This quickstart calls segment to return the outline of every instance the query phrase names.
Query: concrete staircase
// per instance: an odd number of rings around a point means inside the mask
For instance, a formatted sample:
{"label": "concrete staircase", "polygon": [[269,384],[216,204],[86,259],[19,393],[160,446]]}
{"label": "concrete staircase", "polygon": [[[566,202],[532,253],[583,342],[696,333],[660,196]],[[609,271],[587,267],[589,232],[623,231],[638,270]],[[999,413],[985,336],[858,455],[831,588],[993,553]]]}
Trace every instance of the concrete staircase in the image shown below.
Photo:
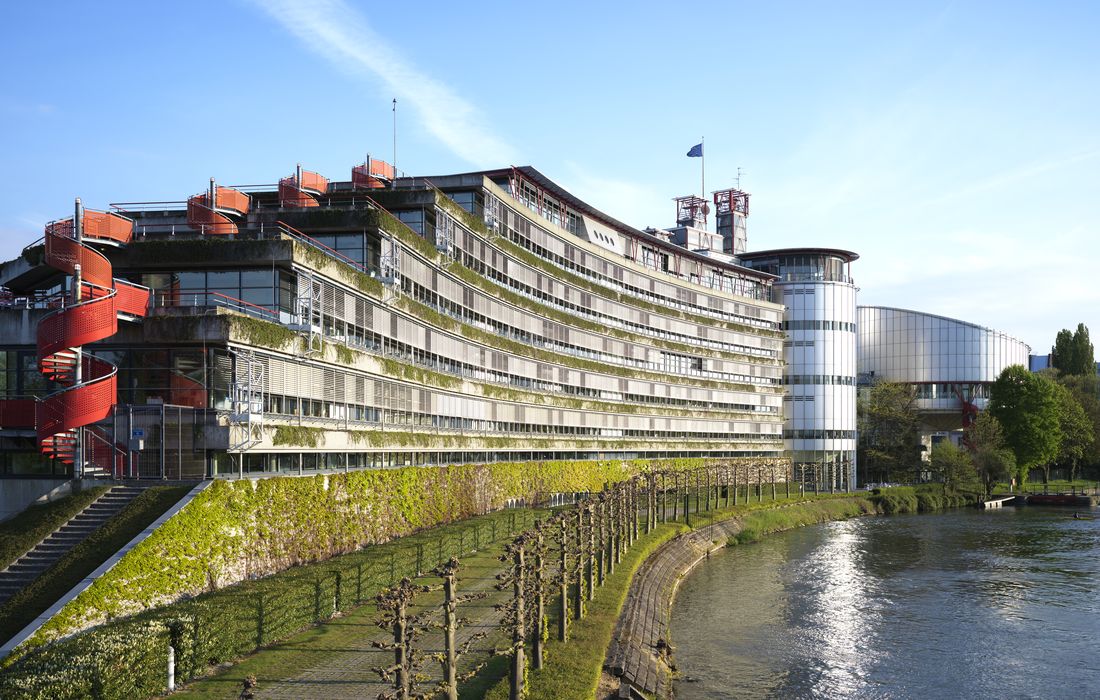
{"label": "concrete staircase", "polygon": [[103,524],[118,513],[138,495],[142,492],[143,487],[122,485],[113,487],[44,539],[31,550],[0,572],[0,604],[5,602],[30,583]]}

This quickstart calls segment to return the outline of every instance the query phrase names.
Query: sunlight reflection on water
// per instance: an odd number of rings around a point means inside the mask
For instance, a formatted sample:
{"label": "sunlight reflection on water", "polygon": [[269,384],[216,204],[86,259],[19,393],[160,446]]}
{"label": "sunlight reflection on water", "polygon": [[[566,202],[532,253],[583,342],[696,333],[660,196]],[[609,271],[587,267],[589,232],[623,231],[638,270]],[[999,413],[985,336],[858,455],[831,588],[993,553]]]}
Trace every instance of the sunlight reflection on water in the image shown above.
{"label": "sunlight reflection on water", "polygon": [[727,551],[696,570],[681,586],[671,620],[678,667],[690,682],[677,682],[676,696],[683,699],[760,697],[811,698],[1099,697],[1097,665],[1100,644],[1100,520],[1074,521],[1064,510],[1032,508],[989,513],[961,510],[941,515],[859,519],[796,530]]}

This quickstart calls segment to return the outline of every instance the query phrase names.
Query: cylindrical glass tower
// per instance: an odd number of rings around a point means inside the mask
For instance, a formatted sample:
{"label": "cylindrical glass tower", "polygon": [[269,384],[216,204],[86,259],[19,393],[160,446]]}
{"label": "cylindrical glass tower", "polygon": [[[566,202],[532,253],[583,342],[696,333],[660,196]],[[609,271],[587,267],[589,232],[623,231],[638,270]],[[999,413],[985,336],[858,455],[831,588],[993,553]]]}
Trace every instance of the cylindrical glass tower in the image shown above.
{"label": "cylindrical glass tower", "polygon": [[797,248],[746,253],[738,257],[743,265],[778,275],[773,287],[774,300],[785,305],[783,326],[787,334],[784,344],[784,385],[784,445],[793,463],[795,476],[811,489],[850,490],[856,485],[856,320],[856,288],[850,276],[850,263],[859,257],[850,251],[821,248]]}

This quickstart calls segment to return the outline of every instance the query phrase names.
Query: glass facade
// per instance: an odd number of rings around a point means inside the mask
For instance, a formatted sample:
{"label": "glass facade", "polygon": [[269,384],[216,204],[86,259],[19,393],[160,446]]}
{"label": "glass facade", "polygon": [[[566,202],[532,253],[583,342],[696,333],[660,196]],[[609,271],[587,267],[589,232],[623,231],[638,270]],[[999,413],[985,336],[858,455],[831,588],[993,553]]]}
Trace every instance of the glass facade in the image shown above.
{"label": "glass facade", "polygon": [[866,383],[883,380],[915,384],[917,388],[918,407],[923,411],[961,414],[962,401],[970,402],[978,408],[984,408],[988,400],[988,388],[1005,367],[1018,364],[1028,367],[1030,346],[1002,332],[958,320],[920,312],[887,307],[863,306],[858,309],[858,361],[861,382]]}

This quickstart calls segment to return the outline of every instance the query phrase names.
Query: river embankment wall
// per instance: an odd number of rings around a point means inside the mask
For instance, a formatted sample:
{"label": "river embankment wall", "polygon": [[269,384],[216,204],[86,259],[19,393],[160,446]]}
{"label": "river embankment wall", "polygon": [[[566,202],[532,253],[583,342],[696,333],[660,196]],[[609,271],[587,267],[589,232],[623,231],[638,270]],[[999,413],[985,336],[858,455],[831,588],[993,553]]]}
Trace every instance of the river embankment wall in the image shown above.
{"label": "river embankment wall", "polygon": [[680,582],[692,569],[729,544],[754,541],[764,535],[822,522],[878,513],[877,505],[866,497],[852,497],[784,504],[773,509],[752,511],[701,527],[677,537],[658,548],[638,570],[629,590],[606,656],[605,673],[617,678],[619,686],[630,689],[622,697],[637,697],[640,692],[649,697],[667,698],[671,696],[671,682],[675,669],[669,632],[672,603]]}

